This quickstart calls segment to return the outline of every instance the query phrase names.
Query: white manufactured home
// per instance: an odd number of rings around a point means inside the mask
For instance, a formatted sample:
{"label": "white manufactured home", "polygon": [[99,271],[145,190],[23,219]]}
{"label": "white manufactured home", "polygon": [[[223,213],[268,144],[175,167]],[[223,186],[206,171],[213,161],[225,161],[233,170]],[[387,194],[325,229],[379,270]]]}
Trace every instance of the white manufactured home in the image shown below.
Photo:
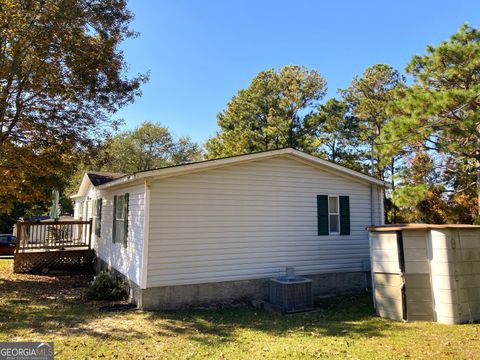
{"label": "white manufactured home", "polygon": [[290,148],[206,161],[130,174],[86,173],[75,196],[75,218],[93,218],[94,226],[93,244],[100,268],[107,268],[127,278],[132,288],[132,299],[141,307],[147,309],[167,309],[211,303],[251,299],[265,299],[268,295],[268,279],[283,274],[286,267],[293,267],[297,274],[307,276],[313,280],[313,294],[337,293],[365,289],[367,280],[365,264],[369,262],[369,241],[366,226],[383,225],[383,194],[386,184],[380,180]]}

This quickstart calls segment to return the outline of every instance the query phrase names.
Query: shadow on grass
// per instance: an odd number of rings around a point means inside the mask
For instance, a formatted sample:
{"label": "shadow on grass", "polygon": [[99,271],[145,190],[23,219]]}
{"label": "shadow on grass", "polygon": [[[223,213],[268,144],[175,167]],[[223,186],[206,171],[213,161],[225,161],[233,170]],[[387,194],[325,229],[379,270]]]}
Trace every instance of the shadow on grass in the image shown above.
{"label": "shadow on grass", "polygon": [[137,338],[185,337],[190,340],[210,345],[215,345],[236,340],[235,330],[245,329],[282,337],[295,335],[349,337],[382,337],[385,331],[396,325],[391,322],[374,317],[370,294],[342,296],[321,301],[314,312],[282,316],[272,314],[266,311],[249,308],[230,308],[211,310],[189,310],[162,312],[129,312],[125,314],[104,313],[97,310],[101,304],[95,303],[86,303],[83,295],[90,278],[86,276],[49,276],[15,275],[1,267],[0,272],[0,336],[23,336],[34,333],[72,336],[70,337],[85,336],[102,339],[126,341]]}
{"label": "shadow on grass", "polygon": [[160,325],[158,335],[163,336],[187,336],[192,340],[210,344],[216,344],[230,341],[234,336],[235,329],[248,329],[283,337],[301,333],[312,336],[357,337],[378,337],[385,336],[384,332],[392,327],[394,323],[383,320],[375,316],[371,301],[371,294],[360,294],[358,295],[346,295],[320,301],[315,311],[283,316],[272,314],[264,310],[257,310],[250,308],[231,308],[212,310],[189,310],[162,312],[148,312],[148,320]]}
{"label": "shadow on grass", "polygon": [[126,340],[134,338],[142,338],[146,335],[133,329],[115,328],[102,329],[89,326],[91,322],[114,316],[117,314],[102,313],[98,309],[102,303],[90,302],[85,302],[84,293],[90,277],[81,275],[73,276],[49,276],[17,275],[13,281],[0,276],[0,334],[8,334],[12,336],[22,336],[26,333],[38,333],[43,334],[77,336],[83,335],[104,338],[112,340]]}

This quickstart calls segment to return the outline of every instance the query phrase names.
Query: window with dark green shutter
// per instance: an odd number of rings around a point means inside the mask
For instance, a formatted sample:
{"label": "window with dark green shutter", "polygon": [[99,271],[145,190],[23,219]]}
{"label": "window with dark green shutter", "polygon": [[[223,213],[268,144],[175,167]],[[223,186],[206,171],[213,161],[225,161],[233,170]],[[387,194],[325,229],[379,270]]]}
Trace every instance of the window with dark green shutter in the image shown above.
{"label": "window with dark green shutter", "polygon": [[117,197],[118,196],[114,195],[113,202],[112,221],[113,219],[112,228],[112,242],[115,243],[116,233],[116,215],[117,201]]}
{"label": "window with dark green shutter", "polygon": [[123,195],[118,195],[114,196],[113,217],[113,222],[112,241],[115,243],[121,243],[125,247],[127,246],[128,226],[128,216],[129,198],[129,194],[127,193]]}
{"label": "window with dark green shutter", "polygon": [[95,235],[99,237],[101,236],[101,228],[102,208],[102,199],[100,198],[94,200],[92,210],[93,212]]}
{"label": "window with dark green shutter", "polygon": [[347,196],[341,196],[339,197],[340,219],[340,235],[350,235],[350,212],[349,197]]}
{"label": "window with dark green shutter", "polygon": [[317,195],[317,211],[318,231],[318,235],[350,235],[350,221],[349,196],[339,196]]}
{"label": "window with dark green shutter", "polygon": [[328,196],[326,195],[317,195],[317,213],[318,231],[318,235],[327,235],[329,234],[328,211]]}
{"label": "window with dark green shutter", "polygon": [[124,196],[124,230],[122,239],[122,243],[124,247],[127,247],[128,229],[128,221],[129,201],[129,195],[127,192]]}

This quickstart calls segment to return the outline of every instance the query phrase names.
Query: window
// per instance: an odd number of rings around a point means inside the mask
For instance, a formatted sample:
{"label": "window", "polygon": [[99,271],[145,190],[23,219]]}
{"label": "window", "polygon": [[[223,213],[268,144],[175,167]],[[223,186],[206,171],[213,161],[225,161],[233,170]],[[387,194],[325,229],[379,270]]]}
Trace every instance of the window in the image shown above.
{"label": "window", "polygon": [[329,196],[329,233],[332,234],[339,234],[340,223],[339,204],[339,200],[338,196]]}
{"label": "window", "polygon": [[94,227],[95,235],[99,237],[101,236],[101,228],[102,208],[102,199],[101,198],[93,200],[93,204],[92,208],[94,221]]}
{"label": "window", "polygon": [[331,234],[340,235],[350,235],[350,205],[349,196],[325,195],[317,195],[317,217],[318,235],[327,235]]}
{"label": "window", "polygon": [[127,244],[128,222],[128,216],[129,194],[127,193],[123,195],[118,195],[114,196],[113,217],[113,232],[112,241],[115,243],[122,243],[126,248]]}
{"label": "window", "polygon": [[78,210],[77,215],[79,219],[83,219],[84,203],[85,202],[80,202],[78,205]]}
{"label": "window", "polygon": [[88,207],[89,203],[86,199],[83,204],[83,208],[82,208],[83,210],[82,219],[88,220]]}

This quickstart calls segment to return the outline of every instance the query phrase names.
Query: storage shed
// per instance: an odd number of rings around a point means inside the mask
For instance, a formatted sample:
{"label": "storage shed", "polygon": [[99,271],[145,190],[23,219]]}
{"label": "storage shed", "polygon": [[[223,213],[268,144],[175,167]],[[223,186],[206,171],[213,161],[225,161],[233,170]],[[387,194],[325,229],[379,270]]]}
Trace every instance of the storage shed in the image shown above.
{"label": "storage shed", "polygon": [[447,324],[455,324],[480,320],[480,226],[468,225],[446,225],[410,224],[408,225],[389,225],[369,227],[369,233],[375,308],[378,315],[395,320],[422,321],[435,321]]}

